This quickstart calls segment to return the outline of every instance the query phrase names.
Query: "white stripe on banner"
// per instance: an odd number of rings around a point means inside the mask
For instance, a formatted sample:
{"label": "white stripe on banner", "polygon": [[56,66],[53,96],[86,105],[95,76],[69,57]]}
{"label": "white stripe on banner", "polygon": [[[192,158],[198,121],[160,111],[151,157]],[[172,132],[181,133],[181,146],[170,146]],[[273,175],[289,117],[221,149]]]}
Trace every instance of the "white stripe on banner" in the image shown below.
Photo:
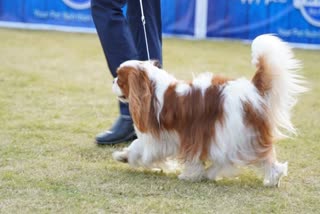
{"label": "white stripe on banner", "polygon": [[96,29],[95,28],[79,27],[72,27],[59,25],[41,24],[26,23],[20,22],[14,22],[0,21],[0,27],[13,28],[23,29],[40,30],[51,30],[67,32],[71,32],[88,33],[96,33]]}
{"label": "white stripe on banner", "polygon": [[208,0],[196,0],[195,13],[195,31],[194,36],[198,39],[202,39],[206,38],[207,30],[207,25],[208,7]]}

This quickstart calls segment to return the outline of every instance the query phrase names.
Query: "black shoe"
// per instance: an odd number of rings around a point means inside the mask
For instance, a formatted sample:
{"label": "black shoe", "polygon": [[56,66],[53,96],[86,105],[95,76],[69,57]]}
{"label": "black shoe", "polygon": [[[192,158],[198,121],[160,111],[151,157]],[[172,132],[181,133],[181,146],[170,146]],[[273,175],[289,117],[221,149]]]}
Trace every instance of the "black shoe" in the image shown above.
{"label": "black shoe", "polygon": [[127,116],[124,116],[120,115],[117,120],[113,125],[110,130],[107,131],[99,134],[96,137],[96,143],[99,145],[112,145],[136,139],[136,136],[135,131],[133,126],[133,122],[131,118]]}

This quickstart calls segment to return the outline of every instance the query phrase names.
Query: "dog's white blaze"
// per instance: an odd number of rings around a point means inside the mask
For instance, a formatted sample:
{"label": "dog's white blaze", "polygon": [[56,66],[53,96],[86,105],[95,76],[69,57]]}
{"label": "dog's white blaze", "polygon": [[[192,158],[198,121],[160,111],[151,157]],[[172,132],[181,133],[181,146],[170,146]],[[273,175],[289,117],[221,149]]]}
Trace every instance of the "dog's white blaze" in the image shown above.
{"label": "dog's white blaze", "polygon": [[134,60],[129,60],[124,62],[119,66],[122,67],[127,67],[125,66],[132,67],[137,69],[141,68],[138,66],[142,66],[143,62],[142,61]]}

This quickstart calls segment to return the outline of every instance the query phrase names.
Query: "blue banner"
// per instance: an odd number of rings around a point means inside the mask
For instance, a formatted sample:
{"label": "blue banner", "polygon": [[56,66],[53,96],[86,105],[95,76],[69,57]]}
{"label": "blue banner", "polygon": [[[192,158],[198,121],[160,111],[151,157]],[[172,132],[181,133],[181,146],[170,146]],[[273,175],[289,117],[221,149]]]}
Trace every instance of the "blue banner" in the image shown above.
{"label": "blue banner", "polygon": [[228,38],[253,39],[257,36],[264,33],[273,33],[279,36],[288,42],[312,44],[320,44],[320,0],[232,0],[226,1],[210,0],[208,7],[208,16],[207,37],[221,37]]}
{"label": "blue banner", "polygon": [[[266,33],[273,33],[279,36],[288,42],[312,45],[320,48],[320,0],[210,0],[161,0],[162,10],[162,15],[163,33],[173,35],[184,35],[199,38],[225,38],[251,40],[257,36]],[[2,23],[19,23],[30,24],[34,26],[38,24],[50,26],[77,27],[94,30],[94,26],[91,15],[90,8],[90,0],[0,0],[0,27]]]}
{"label": "blue banner", "polygon": [[0,0],[0,20],[7,21],[14,21],[28,23],[48,24],[53,25],[57,25],[79,27],[85,27],[92,28],[94,27],[91,15],[90,8],[90,0]]}
{"label": "blue banner", "polygon": [[194,31],[195,25],[194,21],[195,19],[195,0],[186,0],[188,1],[182,0],[175,1],[169,0],[162,0],[161,3],[162,17],[163,33],[167,34],[180,35],[187,35],[191,36],[194,35]]}

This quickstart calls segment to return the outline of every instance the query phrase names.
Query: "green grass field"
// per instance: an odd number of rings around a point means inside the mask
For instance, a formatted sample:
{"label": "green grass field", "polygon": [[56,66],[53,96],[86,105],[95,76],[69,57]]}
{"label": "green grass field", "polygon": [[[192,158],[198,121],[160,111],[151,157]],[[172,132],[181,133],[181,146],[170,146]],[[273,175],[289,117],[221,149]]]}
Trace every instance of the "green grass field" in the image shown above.
{"label": "green grass field", "polygon": [[[238,178],[194,183],[178,180],[177,175],[130,169],[127,165],[112,161],[111,153],[123,146],[107,147],[99,147],[93,144],[95,135],[110,126],[118,114],[117,101],[111,90],[111,78],[98,40],[97,35],[13,30],[0,29],[0,213],[235,213],[319,213],[320,205],[320,51],[295,50],[296,56],[304,62],[303,72],[313,89],[301,97],[294,111],[293,120],[299,130],[299,137],[278,142],[276,146],[279,161],[289,160],[289,175],[283,179],[281,188],[268,188],[264,187],[260,176],[250,169],[244,169]],[[254,72],[251,62],[250,46],[237,42],[191,41],[175,39],[164,39],[164,65],[166,70],[180,78],[190,79],[193,74],[210,71],[232,77],[244,76],[250,78]]]}

